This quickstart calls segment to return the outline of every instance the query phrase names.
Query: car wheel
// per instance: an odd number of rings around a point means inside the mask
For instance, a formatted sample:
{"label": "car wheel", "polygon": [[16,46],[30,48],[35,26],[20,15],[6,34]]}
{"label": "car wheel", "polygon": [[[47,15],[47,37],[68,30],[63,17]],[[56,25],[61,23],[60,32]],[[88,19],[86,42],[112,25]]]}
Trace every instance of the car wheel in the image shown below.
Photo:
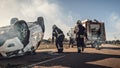
{"label": "car wheel", "polygon": [[38,17],[37,22],[36,23],[40,25],[42,28],[44,34],[45,31],[44,21],[43,17]]}
{"label": "car wheel", "polygon": [[14,25],[14,29],[17,33],[18,38],[19,38],[24,45],[25,46],[29,43],[29,39],[30,33],[29,29],[25,21],[23,20],[19,20],[21,21],[17,21]]}

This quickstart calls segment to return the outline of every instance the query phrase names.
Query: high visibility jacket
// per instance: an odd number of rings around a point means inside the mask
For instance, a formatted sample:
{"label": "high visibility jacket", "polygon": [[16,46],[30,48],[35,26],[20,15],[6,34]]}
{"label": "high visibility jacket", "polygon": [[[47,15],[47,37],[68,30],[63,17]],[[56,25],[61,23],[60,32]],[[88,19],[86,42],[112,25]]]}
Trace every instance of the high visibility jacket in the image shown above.
{"label": "high visibility jacket", "polygon": [[85,31],[86,31],[85,27],[81,25],[77,25],[75,28],[76,38],[84,38],[84,37],[86,33]]}
{"label": "high visibility jacket", "polygon": [[53,28],[52,37],[52,41],[55,42],[53,41],[55,36],[57,39],[59,36],[64,35],[62,30],[57,27],[54,29]]}

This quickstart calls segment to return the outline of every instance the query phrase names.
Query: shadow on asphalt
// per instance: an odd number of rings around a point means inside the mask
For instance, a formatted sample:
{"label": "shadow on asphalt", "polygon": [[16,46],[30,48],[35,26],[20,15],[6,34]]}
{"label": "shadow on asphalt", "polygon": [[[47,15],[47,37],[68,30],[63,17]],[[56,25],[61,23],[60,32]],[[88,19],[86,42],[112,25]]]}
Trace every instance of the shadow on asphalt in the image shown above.
{"label": "shadow on asphalt", "polygon": [[119,48],[115,47],[103,47],[100,49],[107,49],[116,50],[120,50],[120,46]]}
{"label": "shadow on asphalt", "polygon": [[105,54],[91,53],[83,53],[79,54],[74,52],[65,52],[67,53],[63,53],[66,54],[67,57],[62,58],[57,60],[51,61],[50,62],[38,65],[36,66],[41,66],[46,68],[46,67],[50,68],[48,67],[61,66],[64,68],[64,67],[73,68],[112,68],[110,67],[99,65],[91,64],[85,63],[88,62],[96,61],[109,58],[120,58],[120,55],[109,55]]}
{"label": "shadow on asphalt", "polygon": [[31,54],[27,55],[19,56],[10,58],[6,58],[0,57],[0,68],[18,68],[25,67],[25,66],[33,64],[39,62],[43,61],[54,58],[59,56],[61,55],[51,55],[47,53],[49,52],[38,52],[34,55],[29,55]]}
{"label": "shadow on asphalt", "polygon": [[111,68],[109,67],[99,65],[91,64],[86,63],[86,62],[90,62],[104,59],[111,58],[120,58],[120,55],[109,55],[105,54],[93,53],[81,53],[79,54],[75,52],[66,52],[62,54],[58,55],[51,55],[47,53],[49,52],[37,52],[37,54],[35,55],[27,55],[19,57],[9,58],[1,58],[0,61],[0,66],[4,66],[1,68],[5,67],[3,68],[19,68],[32,64],[47,60],[58,57],[64,55],[66,56],[62,58],[56,60],[50,61],[49,62],[38,65],[36,66],[38,66],[49,67],[47,68],[54,66],[59,66],[71,68]]}

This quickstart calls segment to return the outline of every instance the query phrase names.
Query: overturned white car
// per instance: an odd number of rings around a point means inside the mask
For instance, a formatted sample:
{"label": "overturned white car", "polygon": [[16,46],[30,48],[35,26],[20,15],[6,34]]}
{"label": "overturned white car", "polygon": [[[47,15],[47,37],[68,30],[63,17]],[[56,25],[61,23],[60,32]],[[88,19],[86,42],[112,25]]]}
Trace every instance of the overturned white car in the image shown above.
{"label": "overturned white car", "polygon": [[32,53],[36,52],[35,51],[38,47],[43,38],[45,29],[43,17],[39,17],[38,16],[37,21],[33,22],[26,22],[23,20],[19,20],[16,18],[11,19],[11,25],[9,26],[4,27],[0,27],[0,54],[4,57],[10,57],[23,55],[29,52]]}

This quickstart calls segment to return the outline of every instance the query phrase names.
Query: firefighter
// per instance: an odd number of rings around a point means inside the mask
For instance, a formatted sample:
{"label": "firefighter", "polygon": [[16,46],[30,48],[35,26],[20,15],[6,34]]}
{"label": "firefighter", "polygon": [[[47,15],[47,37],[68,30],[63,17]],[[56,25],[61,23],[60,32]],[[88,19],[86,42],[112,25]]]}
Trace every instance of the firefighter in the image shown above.
{"label": "firefighter", "polygon": [[58,53],[62,53],[63,51],[63,45],[64,35],[62,30],[55,25],[53,25],[52,30],[53,28],[52,37],[52,41],[54,44],[54,38],[56,38],[56,42],[55,40],[56,44],[55,42],[58,52]]}
{"label": "firefighter", "polygon": [[81,25],[83,24],[81,22],[79,19],[77,22],[77,26],[76,24],[74,32],[76,33],[76,39],[77,43],[78,53],[81,53],[81,51],[84,51],[85,43],[84,42],[84,38],[85,36],[87,40],[88,39],[85,31],[86,31],[85,27]]}
{"label": "firefighter", "polygon": [[[74,31],[73,34],[71,30],[66,34],[69,36],[69,48],[72,47],[73,48],[74,39],[73,36]],[[72,28],[71,27],[71,29],[72,29]]]}

